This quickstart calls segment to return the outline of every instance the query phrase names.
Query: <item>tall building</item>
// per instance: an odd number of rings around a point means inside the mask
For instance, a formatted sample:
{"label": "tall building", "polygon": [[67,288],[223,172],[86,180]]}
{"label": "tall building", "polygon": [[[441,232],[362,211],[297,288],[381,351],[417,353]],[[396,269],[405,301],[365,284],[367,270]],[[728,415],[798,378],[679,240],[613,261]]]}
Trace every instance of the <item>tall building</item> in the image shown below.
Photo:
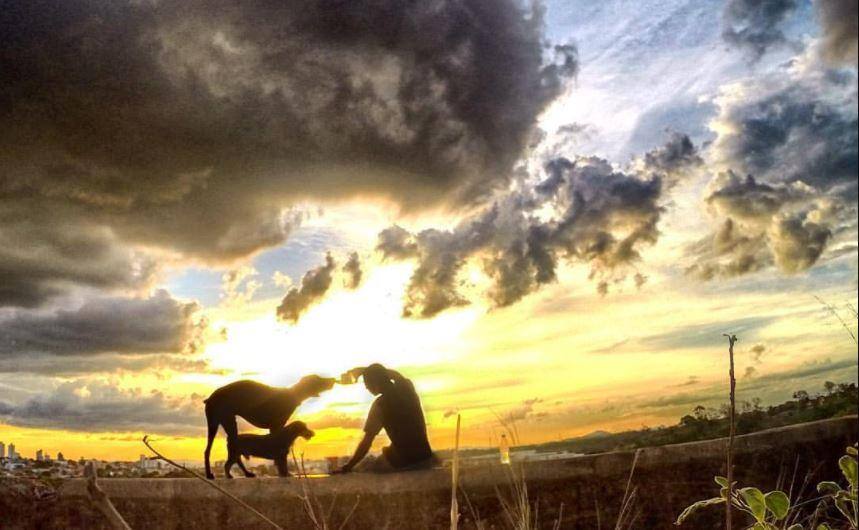
{"label": "tall building", "polygon": [[8,447],[8,458],[11,460],[17,459],[18,455],[17,454],[15,445],[11,442]]}
{"label": "tall building", "polygon": [[43,451],[40,449],[36,451],[36,460],[39,461],[43,461],[44,459]]}
{"label": "tall building", "polygon": [[5,458],[6,456],[6,447],[4,443],[2,442],[0,442],[0,458]]}

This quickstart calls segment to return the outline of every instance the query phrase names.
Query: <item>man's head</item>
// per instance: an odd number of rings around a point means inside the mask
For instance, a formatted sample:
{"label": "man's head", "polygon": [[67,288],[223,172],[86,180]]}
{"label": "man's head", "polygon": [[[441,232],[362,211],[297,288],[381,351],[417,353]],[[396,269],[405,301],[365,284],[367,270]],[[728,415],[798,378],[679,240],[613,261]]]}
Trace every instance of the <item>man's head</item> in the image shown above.
{"label": "man's head", "polygon": [[334,386],[336,378],[326,378],[316,375],[309,375],[304,377],[289,389],[302,400],[312,397],[317,397],[321,392],[329,390]]}
{"label": "man's head", "polygon": [[366,367],[363,372],[364,384],[368,391],[374,395],[381,394],[393,384],[390,378],[387,370],[382,364],[375,363]]}

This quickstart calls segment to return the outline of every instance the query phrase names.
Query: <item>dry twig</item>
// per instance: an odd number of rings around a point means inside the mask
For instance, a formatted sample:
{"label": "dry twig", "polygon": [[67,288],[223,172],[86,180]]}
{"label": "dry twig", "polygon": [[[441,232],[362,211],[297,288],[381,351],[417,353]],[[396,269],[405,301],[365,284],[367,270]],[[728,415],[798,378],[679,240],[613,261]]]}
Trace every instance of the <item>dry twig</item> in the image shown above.
{"label": "dry twig", "polygon": [[[729,350],[730,368],[729,372],[730,384],[730,401],[729,424],[729,434],[727,450],[727,499],[732,499],[733,487],[733,446],[735,434],[735,392],[736,382],[734,368],[734,345],[738,340],[735,334],[723,334],[729,340]],[[732,530],[732,502],[726,502],[726,530]]]}
{"label": "dry twig", "polygon": [[131,528],[121,516],[104,491],[98,486],[97,479],[97,467],[95,461],[89,461],[85,467],[85,475],[87,479],[87,491],[92,502],[97,509],[102,512],[111,524],[112,527],[118,530],[131,530]]}

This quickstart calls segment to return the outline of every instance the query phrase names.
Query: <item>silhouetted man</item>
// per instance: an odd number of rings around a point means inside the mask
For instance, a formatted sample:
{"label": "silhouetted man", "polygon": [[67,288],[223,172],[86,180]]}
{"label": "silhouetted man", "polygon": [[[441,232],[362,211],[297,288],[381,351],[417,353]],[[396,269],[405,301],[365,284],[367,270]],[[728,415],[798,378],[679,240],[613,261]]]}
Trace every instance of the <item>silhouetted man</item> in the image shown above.
{"label": "silhouetted man", "polygon": [[364,436],[351,459],[337,472],[342,473],[350,472],[367,454],[375,437],[384,428],[392,444],[383,449],[383,454],[368,470],[378,472],[431,467],[436,461],[428,441],[425,421],[419,398],[411,381],[396,371],[387,369],[380,364],[373,364],[365,368],[356,368],[348,372],[356,376],[363,376],[365,385],[368,391],[377,396],[370,409],[364,428]]}

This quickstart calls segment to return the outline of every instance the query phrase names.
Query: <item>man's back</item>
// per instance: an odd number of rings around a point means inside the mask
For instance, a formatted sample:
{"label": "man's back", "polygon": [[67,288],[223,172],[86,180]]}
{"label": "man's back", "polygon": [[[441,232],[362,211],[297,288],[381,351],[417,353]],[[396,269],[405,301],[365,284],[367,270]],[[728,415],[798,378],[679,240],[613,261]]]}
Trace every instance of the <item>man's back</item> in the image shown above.
{"label": "man's back", "polygon": [[373,427],[373,423],[377,422],[386,432],[396,453],[401,462],[390,462],[397,467],[422,461],[431,457],[432,453],[427,437],[425,420],[419,398],[410,380],[403,379],[398,381],[378,397],[371,410],[370,416],[367,421],[369,426]]}

